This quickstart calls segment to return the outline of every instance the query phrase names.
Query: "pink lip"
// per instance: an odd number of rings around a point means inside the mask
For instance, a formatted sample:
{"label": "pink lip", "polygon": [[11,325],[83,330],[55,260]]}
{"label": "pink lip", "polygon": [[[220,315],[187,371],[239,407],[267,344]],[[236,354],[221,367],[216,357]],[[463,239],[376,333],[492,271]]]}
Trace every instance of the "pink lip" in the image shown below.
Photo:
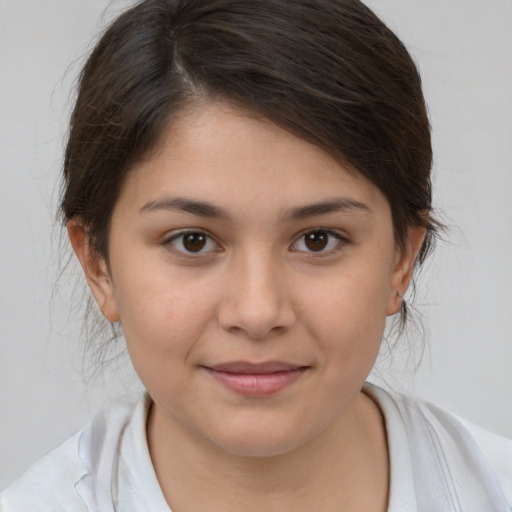
{"label": "pink lip", "polygon": [[270,362],[258,364],[240,361],[221,364],[203,368],[219,382],[229,389],[243,395],[257,397],[267,396],[276,393],[295,382],[306,371],[307,367],[280,362]]}

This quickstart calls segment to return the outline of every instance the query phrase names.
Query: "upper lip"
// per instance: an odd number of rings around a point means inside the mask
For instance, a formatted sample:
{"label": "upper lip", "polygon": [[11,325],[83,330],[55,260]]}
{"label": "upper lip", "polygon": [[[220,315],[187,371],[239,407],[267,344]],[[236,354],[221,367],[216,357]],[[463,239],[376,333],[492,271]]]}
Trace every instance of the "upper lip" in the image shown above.
{"label": "upper lip", "polygon": [[234,361],[232,362],[227,362],[214,365],[209,365],[205,367],[213,371],[240,374],[266,374],[289,371],[297,370],[306,368],[308,366],[278,361],[272,361],[257,363],[242,361]]}

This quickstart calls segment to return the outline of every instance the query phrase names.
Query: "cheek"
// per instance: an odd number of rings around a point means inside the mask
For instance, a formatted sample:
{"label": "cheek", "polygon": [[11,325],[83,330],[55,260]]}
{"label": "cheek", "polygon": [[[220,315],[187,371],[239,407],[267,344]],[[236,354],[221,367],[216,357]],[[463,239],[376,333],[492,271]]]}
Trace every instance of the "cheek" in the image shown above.
{"label": "cheek", "polygon": [[134,274],[128,280],[125,272],[120,272],[115,288],[116,300],[128,349],[134,365],[139,373],[145,373],[148,365],[150,373],[155,366],[160,367],[166,361],[171,364],[185,361],[211,320],[215,306],[214,290],[206,288],[203,283],[177,275],[171,275],[164,269],[159,269],[154,264],[152,269]]}
{"label": "cheek", "polygon": [[309,292],[303,295],[303,308],[311,312],[312,321],[321,329],[325,329],[331,334],[340,333],[349,331],[355,334],[360,331],[365,331],[374,325],[380,326],[385,322],[388,291],[389,287],[388,280],[376,272],[366,272],[351,272],[346,275],[342,273],[336,276],[330,276],[328,281],[316,283],[314,287],[310,287]]}
{"label": "cheek", "polygon": [[385,327],[387,299],[389,284],[387,268],[378,269],[362,264],[358,266],[352,266],[350,272],[340,272],[323,282],[319,282],[309,289],[309,294],[302,294],[303,302],[301,306],[307,327],[312,337],[318,340],[326,361],[334,361],[336,366],[356,369],[360,365],[364,367],[372,366],[379,349]]}

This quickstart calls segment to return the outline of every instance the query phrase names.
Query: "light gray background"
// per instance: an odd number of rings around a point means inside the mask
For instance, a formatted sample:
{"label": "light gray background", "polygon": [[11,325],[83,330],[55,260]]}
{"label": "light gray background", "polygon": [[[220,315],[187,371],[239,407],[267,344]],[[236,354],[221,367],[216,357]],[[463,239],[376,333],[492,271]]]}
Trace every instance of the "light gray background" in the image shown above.
{"label": "light gray background", "polygon": [[[440,404],[492,430],[512,436],[512,234],[512,30],[512,0],[370,0],[370,4],[406,42],[421,67],[434,131],[436,204],[453,227],[448,243],[442,244],[420,283],[420,306],[429,329],[428,346],[420,369],[414,379],[414,361],[407,362],[407,351],[397,349],[393,361],[384,361],[382,373],[390,385]],[[83,385],[80,373],[80,321],[69,308],[70,271],[64,276],[51,305],[60,264],[58,235],[53,218],[57,199],[56,191],[73,81],[80,61],[94,35],[106,20],[129,4],[128,0],[110,2],[106,0],[0,0],[0,246],[0,489],[6,486],[29,464],[81,427],[106,398],[125,392],[130,378],[107,374],[95,384]],[[402,342],[402,348],[413,341],[414,333]]]}

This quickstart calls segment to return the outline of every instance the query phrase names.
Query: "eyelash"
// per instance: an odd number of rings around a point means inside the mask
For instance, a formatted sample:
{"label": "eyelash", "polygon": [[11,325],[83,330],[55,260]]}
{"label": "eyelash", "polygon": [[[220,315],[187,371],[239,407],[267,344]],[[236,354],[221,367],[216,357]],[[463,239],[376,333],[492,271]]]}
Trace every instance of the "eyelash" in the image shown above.
{"label": "eyelash", "polygon": [[[336,253],[340,248],[340,246],[347,244],[349,241],[337,231],[330,229],[318,228],[314,228],[301,233],[293,243],[290,249],[294,252],[301,252],[306,254],[310,257],[318,258],[328,256]],[[165,239],[163,245],[167,247],[177,255],[188,258],[195,258],[207,255],[213,252],[221,252],[222,250],[219,243],[207,232],[199,229],[191,229],[178,232]],[[327,236],[327,249],[321,247],[319,251],[303,249],[297,249],[297,246],[302,240],[305,245],[305,236],[322,234]],[[204,237],[205,245],[197,251],[188,251],[184,245],[184,238],[188,235],[194,235]],[[181,248],[177,248],[175,242],[180,241]],[[332,238],[336,243],[332,247]],[[213,244],[214,248],[208,247]]]}
{"label": "eyelash", "polygon": [[[165,239],[163,245],[169,248],[171,251],[180,256],[188,258],[196,258],[212,252],[219,252],[222,250],[220,246],[209,233],[199,229],[191,229],[178,232]],[[185,241],[184,238],[188,235],[195,235],[204,237],[206,246],[213,244],[215,247],[214,249],[210,248],[206,250],[202,246],[199,251],[188,251],[183,245]],[[181,241],[180,245],[184,248],[182,249],[176,247],[175,242],[177,241]]]}
{"label": "eyelash", "polygon": [[[328,256],[337,253],[341,247],[349,242],[349,240],[338,232],[334,230],[325,228],[315,228],[302,232],[292,246],[292,250],[305,253],[310,257],[318,258]],[[306,243],[305,238],[309,235],[314,235],[316,234],[322,234],[328,236],[327,245],[329,248],[323,248],[319,251],[298,249],[294,248],[301,242]],[[336,240],[334,246],[332,246],[332,239]],[[332,247],[329,247],[330,243]]]}

